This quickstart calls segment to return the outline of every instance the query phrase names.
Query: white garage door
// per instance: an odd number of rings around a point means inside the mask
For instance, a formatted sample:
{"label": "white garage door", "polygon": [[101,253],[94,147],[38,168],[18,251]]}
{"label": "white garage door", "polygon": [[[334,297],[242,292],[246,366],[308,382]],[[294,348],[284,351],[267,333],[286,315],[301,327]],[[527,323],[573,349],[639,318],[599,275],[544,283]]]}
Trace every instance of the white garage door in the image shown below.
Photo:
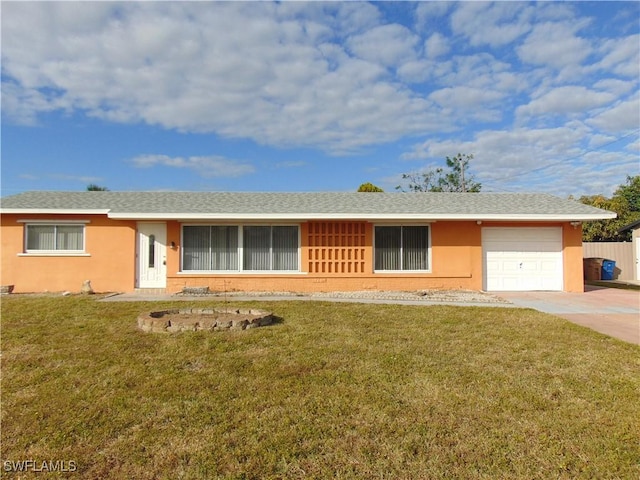
{"label": "white garage door", "polygon": [[530,228],[526,227],[514,228],[487,227],[482,229],[483,258],[484,262],[484,288],[488,291],[518,291],[563,290],[562,231],[560,227],[552,227]]}

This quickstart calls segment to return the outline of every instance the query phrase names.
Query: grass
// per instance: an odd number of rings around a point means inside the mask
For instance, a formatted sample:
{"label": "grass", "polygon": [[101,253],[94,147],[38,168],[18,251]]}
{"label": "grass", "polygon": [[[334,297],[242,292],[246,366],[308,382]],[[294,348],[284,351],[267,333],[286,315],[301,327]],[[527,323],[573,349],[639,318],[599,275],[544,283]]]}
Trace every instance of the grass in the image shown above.
{"label": "grass", "polygon": [[[64,478],[208,479],[319,478],[413,479],[418,478],[636,478],[640,477],[640,348],[531,310],[437,306],[425,307],[314,302],[237,303],[271,310],[283,320],[272,326],[246,331],[180,333],[175,335],[147,334],[137,331],[135,319],[140,312],[176,306],[170,303],[102,303],[86,297],[14,297],[2,299],[2,460],[74,461],[78,469]],[[6,478],[45,478],[42,473],[4,473]]]}
{"label": "grass", "polygon": [[629,290],[640,290],[640,286],[632,283],[618,283],[614,281],[597,281],[593,280],[584,282],[588,285],[597,286],[601,287],[622,289]]}

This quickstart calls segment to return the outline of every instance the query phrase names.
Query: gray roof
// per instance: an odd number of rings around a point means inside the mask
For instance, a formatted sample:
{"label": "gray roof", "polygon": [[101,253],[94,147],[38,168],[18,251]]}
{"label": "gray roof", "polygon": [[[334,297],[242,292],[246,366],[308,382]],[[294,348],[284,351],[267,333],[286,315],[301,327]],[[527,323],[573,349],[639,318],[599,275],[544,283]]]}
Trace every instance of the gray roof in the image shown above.
{"label": "gray roof", "polygon": [[270,193],[212,192],[117,192],[113,191],[75,192],[32,191],[1,198],[0,213],[22,213],[79,214],[102,213],[112,218],[133,219],[261,219],[394,219],[435,220],[439,219],[474,220],[592,220],[615,217],[614,213],[546,194],[494,193],[390,193],[368,192]]}

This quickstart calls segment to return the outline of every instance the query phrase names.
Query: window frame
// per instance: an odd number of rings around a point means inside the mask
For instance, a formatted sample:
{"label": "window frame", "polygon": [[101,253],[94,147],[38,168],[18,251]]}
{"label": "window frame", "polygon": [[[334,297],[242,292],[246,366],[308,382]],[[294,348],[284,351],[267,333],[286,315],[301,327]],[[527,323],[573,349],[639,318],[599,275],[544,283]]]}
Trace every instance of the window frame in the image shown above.
{"label": "window frame", "polygon": [[[431,238],[432,228],[432,223],[377,223],[373,225],[372,243],[373,243],[372,261],[373,273],[416,274],[432,273],[432,242]],[[423,227],[427,229],[427,252],[426,257],[427,265],[427,269],[376,269],[376,229],[379,227],[400,227],[401,231],[400,246],[400,256],[401,268],[404,261],[404,255],[402,243],[402,232],[405,227]]]}
{"label": "window frame", "polygon": [[[87,233],[86,224],[91,223],[86,220],[19,220],[18,223],[24,224],[23,239],[23,252],[18,255],[23,256],[88,256],[86,249],[86,241]],[[80,249],[36,249],[28,248],[29,244],[29,233],[30,227],[54,227],[53,233],[55,245],[57,248],[58,227],[81,227],[82,244]]]}
{"label": "window frame", "polygon": [[[179,274],[213,274],[217,275],[232,274],[297,274],[301,273],[301,228],[299,224],[295,223],[235,223],[231,224],[219,223],[183,223],[180,230],[181,236],[180,269]],[[184,257],[185,251],[184,247],[185,231],[185,227],[235,227],[237,230],[237,256],[238,264],[237,269],[215,270],[186,270],[184,266]],[[244,248],[244,227],[270,227],[270,265],[273,266],[273,227],[295,227],[297,231],[296,252],[296,259],[297,269],[293,270],[249,270],[245,269]]]}
{"label": "window frame", "polygon": [[[195,270],[197,269],[189,270],[185,270],[185,262],[184,258],[185,252],[185,233],[184,231],[185,227],[205,227],[209,228],[209,232],[211,232],[211,227],[236,227],[237,237],[236,236],[237,245],[236,250],[238,257],[242,251],[240,247],[241,233],[238,229],[238,225],[232,224],[213,224],[191,223],[187,224],[181,224],[180,233],[181,237],[180,260],[180,269],[179,273],[198,274],[208,274],[212,273],[216,274],[237,273],[241,271],[241,259],[237,257],[237,269],[227,269]],[[211,256],[211,234],[209,237],[210,246],[209,244],[209,253]]]}

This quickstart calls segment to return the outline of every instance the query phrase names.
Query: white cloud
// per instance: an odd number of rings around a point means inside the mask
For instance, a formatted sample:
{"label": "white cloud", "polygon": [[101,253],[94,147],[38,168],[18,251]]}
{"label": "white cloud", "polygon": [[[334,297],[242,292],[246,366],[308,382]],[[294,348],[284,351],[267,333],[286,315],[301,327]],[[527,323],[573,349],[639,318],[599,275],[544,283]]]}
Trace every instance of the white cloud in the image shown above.
{"label": "white cloud", "polygon": [[424,43],[425,52],[425,56],[430,59],[434,59],[443,55],[447,54],[450,50],[450,45],[448,40],[441,34],[436,32],[431,35]]}
{"label": "white cloud", "polygon": [[87,184],[95,183],[103,181],[102,177],[86,175],[75,175],[59,173],[39,173],[37,174],[31,173],[18,174],[18,178],[31,181],[39,181],[45,179],[50,179],[60,181],[69,181]]}
{"label": "white cloud", "polygon": [[3,82],[1,90],[2,92],[2,108],[3,114],[10,116],[13,122],[19,125],[32,126],[37,124],[37,119],[38,113],[50,112],[56,109],[58,105],[55,98],[48,98],[37,89],[29,88],[22,88],[14,83]]}
{"label": "white cloud", "polygon": [[[372,4],[299,5],[255,3],[155,3],[101,4],[90,12],[92,4],[82,4],[79,12],[90,18],[91,29],[72,21],[75,4],[9,4],[3,7],[3,23],[13,26],[3,30],[3,73],[14,82],[3,86],[3,114],[23,123],[32,123],[39,113],[60,109],[81,110],[88,115],[116,122],[141,122],[187,132],[214,132],[222,136],[252,138],[260,144],[317,147],[333,153],[347,152],[439,126],[438,112],[429,110],[430,103],[390,77],[384,66],[395,65],[415,57],[414,46],[420,45],[417,37],[401,25],[374,26],[380,14]],[[347,43],[365,59],[354,58],[339,41],[339,36],[348,37]],[[318,15],[313,21],[303,17],[308,10]],[[67,18],[59,25],[50,19]],[[390,129],[388,118],[395,119]],[[230,29],[229,25],[244,26]]]}
{"label": "white cloud", "polygon": [[586,25],[587,20],[574,23],[544,23],[536,25],[523,44],[516,49],[521,60],[530,64],[548,66],[559,70],[571,65],[579,65],[591,54],[592,48],[589,41],[575,35],[575,32]]}
{"label": "white cloud", "polygon": [[489,53],[481,53],[473,55],[454,56],[451,60],[440,65],[440,84],[448,86],[462,86],[478,88],[487,88],[508,91],[517,91],[528,86],[527,76],[514,72],[509,64],[498,60]]}
{"label": "white cloud", "polygon": [[640,97],[637,93],[635,96],[627,100],[618,102],[611,107],[603,111],[586,122],[590,125],[599,128],[607,132],[614,133],[618,133],[633,129],[638,130],[640,127]]}
{"label": "white cloud", "polygon": [[[328,3],[332,7],[336,7],[337,9],[335,16],[336,25],[339,29],[340,33],[347,35],[357,33],[373,27],[379,23],[381,15],[377,8],[372,4],[360,2],[337,2],[334,4]],[[285,4],[290,2],[284,2]]]}
{"label": "white cloud", "polygon": [[482,45],[499,46],[508,44],[526,33],[531,29],[530,20],[533,12],[532,8],[521,2],[499,2],[495,3],[481,2],[464,2],[457,4],[458,7],[451,17],[451,26],[454,33],[467,36],[471,45],[476,46]]}
{"label": "white cloud", "polygon": [[[626,150],[632,152],[633,152],[637,155],[640,151],[640,135],[636,140],[631,142],[626,146]],[[639,168],[638,164],[636,162],[636,170],[640,169]]]}
{"label": "white cloud", "polygon": [[488,103],[493,103],[503,98],[504,94],[496,91],[473,88],[462,86],[457,87],[445,88],[434,92],[428,97],[442,106],[458,108],[471,108]]}
{"label": "white cloud", "polygon": [[415,145],[413,151],[405,154],[404,158],[410,159],[442,158],[455,152],[472,153],[476,158],[474,164],[483,165],[488,169],[494,167],[519,169],[523,164],[530,161],[532,165],[539,165],[539,161],[543,158],[549,158],[561,152],[565,152],[581,139],[585,132],[575,128],[562,127],[560,128],[538,129],[488,130],[477,133],[474,140],[462,142],[455,140],[429,140],[421,144]]}
{"label": "white cloud", "polygon": [[434,72],[438,67],[436,63],[428,60],[412,60],[398,67],[397,72],[398,77],[403,81],[410,83],[422,83],[433,77]]}
{"label": "white cloud", "polygon": [[276,169],[277,168],[296,168],[303,167],[309,164],[305,161],[282,161],[284,162],[279,162],[275,164]]}
{"label": "white cloud", "polygon": [[255,168],[251,165],[219,156],[202,156],[180,157],[171,157],[166,155],[150,154],[144,154],[131,159],[131,163],[138,168],[149,168],[157,166],[162,166],[174,168],[183,168],[193,170],[204,177],[236,177],[253,173],[255,172]]}
{"label": "white cloud", "polygon": [[405,153],[403,157],[408,160],[428,160],[427,169],[435,163],[443,167],[443,159],[459,152],[473,154],[474,158],[471,163],[471,172],[483,185],[483,191],[543,191],[562,195],[581,194],[587,192],[609,194],[628,172],[637,171],[637,154],[602,151],[588,152],[582,143],[591,130],[584,125],[575,122],[556,128],[503,130],[499,131],[488,130],[477,133],[472,140],[465,141],[447,140],[430,140],[414,146],[412,151]]}
{"label": "white cloud", "polygon": [[427,2],[418,2],[415,12],[416,23],[419,29],[420,28],[424,27],[429,21],[439,19],[445,16],[455,4],[454,2],[440,1],[429,1]]}
{"label": "white cloud", "polygon": [[37,180],[41,177],[39,177],[33,174],[20,174],[19,173],[18,178],[28,180]]}
{"label": "white cloud", "polygon": [[602,146],[610,143],[611,142],[615,141],[616,138],[610,135],[599,134],[597,133],[592,135],[589,139],[588,146],[591,149],[595,149]]}
{"label": "white cloud", "polygon": [[607,91],[611,93],[617,97],[621,97],[625,95],[633,90],[637,88],[637,81],[625,81],[612,78],[607,78],[597,82],[593,84],[593,87],[600,90]]}
{"label": "white cloud", "polygon": [[545,2],[537,5],[534,14],[535,20],[539,22],[548,21],[558,21],[571,20],[575,19],[578,15],[575,9],[573,2]]}
{"label": "white cloud", "polygon": [[414,59],[416,56],[415,48],[419,41],[419,37],[403,26],[396,24],[389,24],[376,27],[356,36],[348,37],[347,44],[349,49],[359,57],[365,60],[380,64],[386,67],[394,67],[408,60]]}
{"label": "white cloud", "polygon": [[607,92],[599,92],[591,90],[582,86],[566,86],[556,88],[533,100],[528,104],[517,108],[517,114],[521,116],[531,116],[551,114],[561,114],[586,113],[593,109],[607,104],[615,100],[615,96]]}
{"label": "white cloud", "polygon": [[47,174],[48,177],[56,180],[69,181],[80,182],[86,184],[95,183],[104,180],[100,177],[93,176],[87,175],[82,175],[60,174]]}
{"label": "white cloud", "polygon": [[[39,114],[54,112],[85,115],[119,123],[139,123],[186,132],[214,133],[221,138],[248,138],[263,146],[316,148],[333,155],[367,151],[370,147],[420,135],[435,141],[416,147],[403,158],[430,158],[468,148],[471,153],[484,152],[497,168],[527,168],[542,160],[581,151],[578,146],[639,127],[637,98],[627,96],[638,90],[639,36],[597,38],[606,27],[596,32],[577,6],[551,3],[436,3],[402,4],[405,12],[415,9],[416,25],[400,25],[375,3],[345,2],[136,2],[34,3],[7,2],[2,8],[2,112],[5,120],[30,125],[37,124]],[[252,165],[216,156],[184,157],[138,156],[135,164],[190,169],[204,175],[240,175],[253,172]],[[586,122],[576,127],[566,124],[570,118]],[[443,140],[455,130],[457,139]]]}
{"label": "white cloud", "polygon": [[610,71],[618,75],[629,77],[637,81],[640,76],[640,35],[631,35],[617,39],[610,39],[604,42],[600,48],[604,55],[603,59],[595,66],[606,71]]}

